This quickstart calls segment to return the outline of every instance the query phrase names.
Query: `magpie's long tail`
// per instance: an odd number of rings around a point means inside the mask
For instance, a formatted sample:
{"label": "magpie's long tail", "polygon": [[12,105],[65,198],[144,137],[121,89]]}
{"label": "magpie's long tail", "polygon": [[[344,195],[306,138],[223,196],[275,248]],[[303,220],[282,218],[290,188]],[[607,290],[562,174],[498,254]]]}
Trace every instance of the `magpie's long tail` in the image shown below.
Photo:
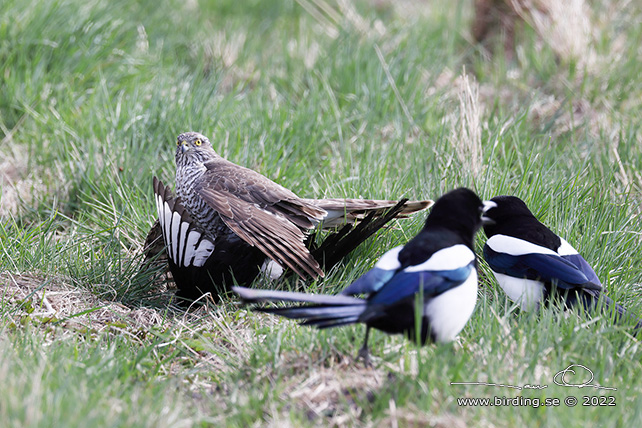
{"label": "magpie's long tail", "polygon": [[639,334],[642,330],[642,320],[629,313],[625,307],[606,296],[602,296],[601,300],[602,299],[604,307],[603,310],[608,314],[615,310],[616,313],[615,318],[615,322],[627,325],[631,325],[633,329],[633,335]]}
{"label": "magpie's long tail", "polygon": [[584,292],[578,296],[579,303],[590,312],[593,313],[600,311],[607,316],[613,316],[614,321],[619,324],[627,325],[631,325],[633,330],[633,335],[639,334],[642,330],[642,320],[629,313],[625,307],[603,294]]}
{"label": "magpie's long tail", "polygon": [[276,314],[287,318],[301,320],[303,325],[311,325],[320,328],[327,328],[356,323],[366,307],[366,300],[344,295],[323,295],[281,291],[251,289],[237,286],[231,289],[240,296],[245,303],[255,303],[267,301],[305,303],[304,305],[264,308],[266,307],[255,307],[254,310]]}

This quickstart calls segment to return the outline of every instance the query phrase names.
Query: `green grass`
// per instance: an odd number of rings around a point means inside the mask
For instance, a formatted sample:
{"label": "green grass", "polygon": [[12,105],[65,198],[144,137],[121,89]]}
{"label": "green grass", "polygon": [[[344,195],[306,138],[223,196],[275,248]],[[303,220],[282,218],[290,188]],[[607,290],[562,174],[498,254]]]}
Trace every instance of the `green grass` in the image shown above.
{"label": "green grass", "polygon": [[[484,262],[480,262],[480,296],[475,313],[455,344],[418,348],[402,338],[372,333],[373,370],[352,362],[365,333],[362,325],[321,332],[240,308],[233,297],[186,315],[171,304],[171,293],[158,288],[152,272],[139,272],[141,245],[153,220],[152,175],[172,183],[174,142],[177,134],[191,129],[207,134],[221,156],[260,172],[306,197],[434,198],[456,186],[472,186],[484,199],[500,194],[520,195],[540,219],[581,251],[608,288],[608,295],[642,316],[642,194],[642,86],[639,78],[642,10],[632,2],[591,2],[594,39],[591,64],[562,58],[527,25],[518,26],[514,59],[505,58],[500,45],[492,57],[470,42],[471,2],[374,2],[328,2],[334,13],[324,12],[321,1],[143,1],[5,0],[0,5],[0,377],[0,415],[12,426],[258,426],[263,425],[416,426],[638,426],[642,421],[642,351],[637,340],[602,316],[592,320],[545,309],[535,314],[518,313],[501,293]],[[379,234],[321,280],[307,284],[310,289],[331,293],[344,287],[368,269],[385,250],[404,242],[421,228],[422,215]],[[546,398],[613,395],[617,407],[466,407],[457,405],[457,397],[517,396]],[[464,72],[476,76],[481,137],[480,170],[472,173],[469,154],[474,145],[463,134],[458,77]],[[593,369],[596,384],[617,387],[617,391],[555,386],[553,375],[574,363]],[[536,392],[449,383],[466,382],[550,385]],[[47,303],[61,296],[68,307],[54,315],[45,315]]]}

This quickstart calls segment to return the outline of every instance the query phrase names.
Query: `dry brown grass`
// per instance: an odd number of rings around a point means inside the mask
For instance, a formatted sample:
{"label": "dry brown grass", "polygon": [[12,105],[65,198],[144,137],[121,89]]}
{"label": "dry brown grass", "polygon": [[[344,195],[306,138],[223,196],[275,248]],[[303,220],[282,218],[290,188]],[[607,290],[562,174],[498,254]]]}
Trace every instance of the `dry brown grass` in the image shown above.
{"label": "dry brown grass", "polygon": [[303,407],[311,420],[322,418],[326,422],[334,426],[346,426],[362,417],[362,407],[356,403],[372,398],[385,380],[385,372],[379,369],[367,368],[360,364],[356,364],[352,358],[343,357],[339,362],[331,367],[320,367],[312,373],[304,373],[289,380],[282,398],[286,401],[294,401],[298,407]]}
{"label": "dry brown grass", "polygon": [[450,141],[458,159],[462,169],[470,174],[474,180],[478,179],[483,171],[482,140],[482,108],[479,95],[479,86],[473,77],[464,72],[454,81],[453,90],[457,97],[459,108],[445,119],[452,124],[451,129]]}
{"label": "dry brown grass", "polygon": [[30,204],[33,200],[46,191],[46,188],[41,177],[34,171],[30,169],[26,158],[18,153],[0,153],[0,182],[0,218],[19,214],[21,204]]}
{"label": "dry brown grass", "polygon": [[591,66],[595,60],[595,53],[592,46],[593,40],[593,26],[591,22],[590,9],[584,0],[571,0],[562,2],[554,0],[510,0],[510,4],[515,11],[523,20],[531,25],[561,59],[565,61],[576,61],[582,68]]}
{"label": "dry brown grass", "polygon": [[339,36],[341,27],[346,27],[355,30],[366,37],[379,37],[386,34],[386,28],[381,20],[370,21],[361,15],[350,0],[339,0],[335,2],[328,2],[324,0],[297,0],[297,3],[316,20],[323,33],[332,38],[336,38]]}
{"label": "dry brown grass", "polygon": [[[28,323],[37,328],[48,329],[55,324],[57,337],[85,337],[88,332],[93,336],[102,334],[127,335],[134,343],[147,344],[156,334],[152,331],[162,331],[162,340],[154,345],[156,351],[162,352],[165,348],[182,350],[182,354],[169,365],[162,366],[161,370],[167,375],[175,375],[187,369],[195,374],[190,377],[188,389],[192,391],[216,390],[217,385],[211,378],[211,373],[221,374],[242,368],[244,361],[238,356],[249,355],[248,347],[257,339],[247,313],[242,311],[232,317],[226,307],[207,303],[193,307],[188,311],[127,306],[121,303],[100,298],[91,292],[77,287],[64,277],[30,273],[16,274],[5,272],[0,274],[0,300],[6,325],[17,328]],[[278,322],[277,318],[265,316],[264,324]]]}
{"label": "dry brown grass", "polygon": [[90,292],[72,285],[70,281],[60,277],[29,273],[15,274],[5,272],[0,274],[0,296],[5,317],[16,326],[26,319],[38,320],[43,323],[56,322],[65,330],[73,332],[90,330],[97,333],[113,329],[117,331],[124,332],[146,329],[164,323],[159,311],[147,308],[131,308],[117,302],[112,302],[100,299]]}
{"label": "dry brown grass", "polygon": [[468,426],[463,418],[454,415],[450,413],[444,413],[440,415],[430,415],[417,409],[412,406],[405,408],[397,408],[394,400],[390,400],[388,414],[389,415],[377,424],[379,426],[386,426],[395,428],[400,427],[412,427],[421,428],[425,427],[436,428],[465,428]]}
{"label": "dry brown grass", "polygon": [[549,45],[559,59],[565,62],[573,61],[577,63],[581,69],[589,68],[595,63],[596,55],[593,46],[595,27],[591,21],[591,10],[584,0],[559,1],[555,0],[474,0],[475,14],[471,30],[474,39],[478,42],[485,42],[499,32],[504,39],[504,50],[508,58],[513,58],[515,46],[515,35],[517,26],[525,24],[533,27],[543,42]]}

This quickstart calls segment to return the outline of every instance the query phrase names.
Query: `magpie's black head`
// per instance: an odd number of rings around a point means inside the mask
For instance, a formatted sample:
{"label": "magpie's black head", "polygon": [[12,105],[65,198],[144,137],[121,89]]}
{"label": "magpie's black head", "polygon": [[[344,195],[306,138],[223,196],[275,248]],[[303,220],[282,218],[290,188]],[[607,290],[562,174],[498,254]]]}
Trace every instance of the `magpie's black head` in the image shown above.
{"label": "magpie's black head", "polygon": [[490,201],[495,203],[495,206],[489,208],[485,211],[484,232],[489,237],[497,233],[499,229],[515,222],[526,223],[533,220],[537,221],[535,217],[524,202],[519,198],[515,196],[495,196]]}
{"label": "magpie's black head", "polygon": [[444,227],[458,232],[467,242],[472,240],[476,231],[482,224],[481,214],[484,209],[484,204],[476,194],[472,190],[465,188],[458,188],[447,193],[440,197],[435,203],[426,221],[425,228],[436,227]]}

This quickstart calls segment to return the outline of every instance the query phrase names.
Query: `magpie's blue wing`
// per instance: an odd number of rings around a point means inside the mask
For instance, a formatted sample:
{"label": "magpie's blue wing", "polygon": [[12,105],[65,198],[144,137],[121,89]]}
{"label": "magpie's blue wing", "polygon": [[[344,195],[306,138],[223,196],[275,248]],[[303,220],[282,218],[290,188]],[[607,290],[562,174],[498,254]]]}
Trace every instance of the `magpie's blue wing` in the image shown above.
{"label": "magpie's blue wing", "polygon": [[493,271],[514,277],[553,282],[560,288],[567,289],[579,286],[591,289],[601,289],[601,285],[595,274],[586,261],[578,255],[564,257],[552,254],[532,253],[520,255],[513,255],[497,252],[485,245],[483,251],[484,257]]}
{"label": "magpie's blue wing", "polygon": [[414,295],[422,290],[425,299],[437,296],[465,282],[475,268],[474,261],[467,265],[456,269],[440,271],[420,271],[410,272],[404,270],[397,273],[376,293],[371,296],[369,300],[369,304],[382,304],[384,305],[396,303]]}
{"label": "magpie's blue wing", "polygon": [[369,294],[377,291],[388,281],[394,276],[395,271],[378,268],[375,267],[364,274],[342,291],[341,294],[346,295],[350,295]]}
{"label": "magpie's blue wing", "polygon": [[588,263],[581,255],[577,254],[570,255],[561,256],[573,264],[584,273],[588,280],[588,282],[594,285],[599,286],[598,288],[602,287],[601,283],[593,269]]}
{"label": "magpie's blue wing", "polygon": [[349,295],[370,294],[375,292],[382,288],[395,274],[395,272],[402,266],[397,256],[404,246],[398,246],[386,252],[378,261],[373,268],[364,274],[343,290],[340,294]]}

